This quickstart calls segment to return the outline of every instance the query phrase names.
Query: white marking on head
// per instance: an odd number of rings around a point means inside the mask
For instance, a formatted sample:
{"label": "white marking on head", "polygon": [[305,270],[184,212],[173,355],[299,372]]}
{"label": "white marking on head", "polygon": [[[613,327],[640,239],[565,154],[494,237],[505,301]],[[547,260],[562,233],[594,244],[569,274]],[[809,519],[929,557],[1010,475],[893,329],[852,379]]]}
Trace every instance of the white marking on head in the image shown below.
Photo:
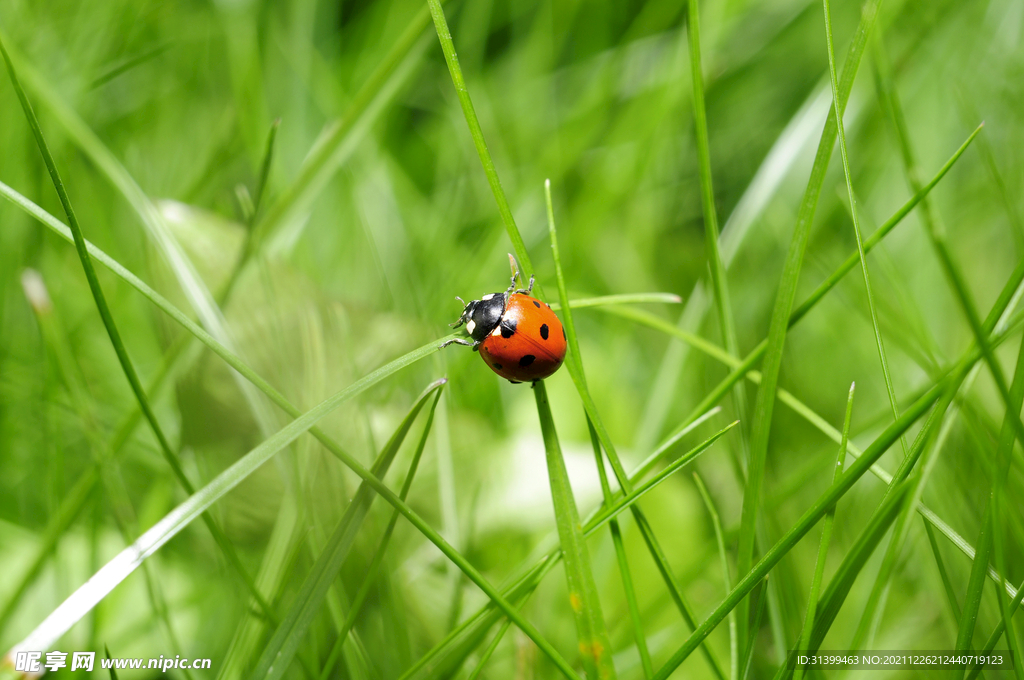
{"label": "white marking on head", "polygon": [[501,335],[501,329],[500,325],[494,329],[491,333],[492,336],[497,336]]}
{"label": "white marking on head", "polygon": [[495,293],[491,293],[484,295],[481,299],[482,301],[486,301],[490,300],[494,297]]}
{"label": "white marking on head", "polygon": [[467,330],[471,335],[475,329],[476,325],[475,321],[474,320],[470,320],[467,324],[466,326]]}

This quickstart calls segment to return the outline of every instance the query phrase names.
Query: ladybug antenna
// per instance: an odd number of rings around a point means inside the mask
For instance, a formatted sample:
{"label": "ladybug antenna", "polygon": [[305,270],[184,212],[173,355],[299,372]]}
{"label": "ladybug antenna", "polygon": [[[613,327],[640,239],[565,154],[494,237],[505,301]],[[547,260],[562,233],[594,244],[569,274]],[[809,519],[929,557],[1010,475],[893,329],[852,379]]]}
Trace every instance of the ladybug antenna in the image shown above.
{"label": "ladybug antenna", "polygon": [[466,304],[465,301],[460,297],[459,296],[455,296],[455,297],[465,308]]}

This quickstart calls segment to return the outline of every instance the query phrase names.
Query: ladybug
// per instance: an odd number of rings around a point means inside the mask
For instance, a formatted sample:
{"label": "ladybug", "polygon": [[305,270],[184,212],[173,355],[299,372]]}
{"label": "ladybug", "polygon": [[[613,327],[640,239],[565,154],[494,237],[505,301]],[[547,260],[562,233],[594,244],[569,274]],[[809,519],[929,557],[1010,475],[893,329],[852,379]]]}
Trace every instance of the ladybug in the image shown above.
{"label": "ladybug", "polygon": [[540,380],[549,377],[562,365],[567,347],[565,332],[560,320],[546,303],[530,296],[535,281],[532,275],[526,289],[516,289],[517,274],[512,276],[512,284],[506,291],[487,294],[466,304],[461,298],[456,298],[465,305],[460,318],[450,326],[457,328],[464,324],[472,341],[459,338],[449,340],[440,347],[455,343],[469,346],[480,353],[485,363],[497,374],[515,384]]}

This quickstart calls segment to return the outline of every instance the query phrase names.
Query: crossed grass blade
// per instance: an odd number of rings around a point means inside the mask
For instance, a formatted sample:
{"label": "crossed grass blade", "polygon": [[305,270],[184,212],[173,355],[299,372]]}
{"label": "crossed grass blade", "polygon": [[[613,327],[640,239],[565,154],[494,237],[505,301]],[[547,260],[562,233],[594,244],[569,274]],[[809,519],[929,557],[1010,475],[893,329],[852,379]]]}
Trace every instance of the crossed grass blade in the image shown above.
{"label": "crossed grass blade", "polygon": [[[44,343],[54,356],[60,382],[67,391],[73,409],[83,427],[95,467],[103,471],[101,478],[106,500],[117,528],[125,544],[131,544],[133,536],[138,535],[137,517],[119,468],[110,457],[101,433],[102,428],[91,405],[94,401],[88,389],[86,379],[77,363],[71,355],[68,338],[60,322],[60,316],[50,299],[41,275],[32,270],[26,270],[22,276],[23,287],[36,315]],[[143,564],[145,587],[151,609],[162,626],[174,651],[180,653],[183,649],[172,624],[162,583],[154,573],[155,565],[148,562]],[[185,669],[185,676],[191,677],[190,669]],[[101,502],[98,494],[95,502]]]}
{"label": "crossed grass blade", "polygon": [[[376,495],[365,481],[360,486],[335,530],[302,585],[291,606],[267,644],[257,664],[253,677],[274,680],[282,677],[288,668],[313,619],[319,611],[350,550],[356,535]],[[430,386],[417,400],[378,456],[370,472],[378,478],[383,479],[417,416],[429,397],[435,392],[428,418],[428,430],[441,390],[446,381],[439,381]]]}
{"label": "crossed grass blade", "polygon": [[[747,479],[743,499],[737,560],[737,572],[741,577],[749,571],[753,563],[756,529],[755,524],[761,500],[772,415],[789,320],[812,222],[837,133],[837,114],[844,110],[870,33],[877,17],[880,0],[867,0],[863,6],[860,21],[848,51],[836,97],[838,104],[829,114],[823,130],[805,193],[798,209],[796,223],[786,258],[772,313],[762,369],[763,380],[756,394],[751,433],[751,445]],[[739,638],[742,646],[748,637],[749,607],[745,606],[739,615]]]}

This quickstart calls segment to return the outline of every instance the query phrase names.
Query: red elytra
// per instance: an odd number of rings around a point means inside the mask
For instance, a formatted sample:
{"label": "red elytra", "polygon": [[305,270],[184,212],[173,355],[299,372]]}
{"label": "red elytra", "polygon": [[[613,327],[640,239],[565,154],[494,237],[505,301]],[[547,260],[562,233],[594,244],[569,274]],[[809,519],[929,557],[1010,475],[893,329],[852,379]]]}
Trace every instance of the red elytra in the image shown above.
{"label": "red elytra", "polygon": [[558,370],[564,359],[567,347],[564,329],[559,319],[547,304],[528,295],[517,292],[509,295],[500,321],[481,343],[479,349],[482,358],[495,373],[513,382],[529,382],[546,378]]}

